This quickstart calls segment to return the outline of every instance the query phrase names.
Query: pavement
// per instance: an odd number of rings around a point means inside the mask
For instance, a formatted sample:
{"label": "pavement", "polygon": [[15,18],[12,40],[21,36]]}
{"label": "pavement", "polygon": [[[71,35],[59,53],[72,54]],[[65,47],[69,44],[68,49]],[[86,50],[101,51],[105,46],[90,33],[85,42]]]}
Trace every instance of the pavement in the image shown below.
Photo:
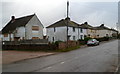
{"label": "pavement", "polygon": [[2,53],[2,62],[1,60],[0,64],[8,64],[17,62],[25,60],[39,57],[51,55],[56,53],[54,52],[44,52],[36,51],[38,52],[33,51],[35,52],[27,51],[16,51],[12,50],[14,51],[8,50],[10,51],[1,51]]}
{"label": "pavement", "polygon": [[31,59],[26,60],[10,64],[7,64],[3,65],[3,72],[115,72],[116,68],[118,64],[118,40],[112,40],[114,41],[110,41],[105,43],[101,43],[101,44],[97,46],[93,46],[82,48],[81,48],[77,50],[72,51],[58,54],[44,57],[37,58]]}

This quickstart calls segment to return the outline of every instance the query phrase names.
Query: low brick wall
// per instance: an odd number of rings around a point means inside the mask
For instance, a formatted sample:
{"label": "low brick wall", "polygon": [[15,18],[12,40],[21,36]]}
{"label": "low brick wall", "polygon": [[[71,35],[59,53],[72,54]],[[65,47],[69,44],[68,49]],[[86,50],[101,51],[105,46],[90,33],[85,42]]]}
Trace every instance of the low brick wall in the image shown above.
{"label": "low brick wall", "polygon": [[58,45],[58,49],[63,49],[67,48],[67,45],[68,45],[69,46],[68,47],[72,47],[80,45],[79,44],[79,42],[77,41],[68,41],[68,43],[69,44],[67,44],[67,42],[60,42]]}

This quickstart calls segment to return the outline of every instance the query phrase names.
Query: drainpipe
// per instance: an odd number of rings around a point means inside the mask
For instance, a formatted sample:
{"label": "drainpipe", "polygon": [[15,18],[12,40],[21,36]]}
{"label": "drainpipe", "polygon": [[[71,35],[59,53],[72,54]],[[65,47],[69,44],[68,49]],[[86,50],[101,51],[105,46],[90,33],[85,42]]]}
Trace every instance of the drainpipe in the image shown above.
{"label": "drainpipe", "polygon": [[26,36],[26,27],[24,27],[25,29],[25,41],[27,39]]}
{"label": "drainpipe", "polygon": [[78,41],[79,39],[79,26],[78,28]]}

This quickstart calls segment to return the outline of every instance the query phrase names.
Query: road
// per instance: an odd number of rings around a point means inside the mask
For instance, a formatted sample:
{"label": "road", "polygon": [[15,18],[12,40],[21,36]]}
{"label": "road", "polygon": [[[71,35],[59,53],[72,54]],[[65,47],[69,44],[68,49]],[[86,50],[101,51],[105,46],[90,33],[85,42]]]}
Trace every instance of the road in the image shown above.
{"label": "road", "polygon": [[3,72],[109,72],[114,71],[118,62],[118,40],[112,40],[114,41],[104,42],[106,43],[101,43],[101,44],[97,46],[93,46],[87,47],[72,51],[58,54],[44,57],[36,58],[22,61],[11,64],[5,65],[3,65]]}

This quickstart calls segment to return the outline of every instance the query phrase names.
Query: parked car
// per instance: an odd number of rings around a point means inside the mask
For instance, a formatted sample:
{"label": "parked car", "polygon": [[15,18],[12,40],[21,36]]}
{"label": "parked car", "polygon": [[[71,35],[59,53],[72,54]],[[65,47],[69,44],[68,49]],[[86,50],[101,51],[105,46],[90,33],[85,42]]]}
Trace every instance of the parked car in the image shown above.
{"label": "parked car", "polygon": [[95,39],[91,39],[87,41],[87,45],[89,46],[90,45],[99,45],[99,41],[98,41]]}

